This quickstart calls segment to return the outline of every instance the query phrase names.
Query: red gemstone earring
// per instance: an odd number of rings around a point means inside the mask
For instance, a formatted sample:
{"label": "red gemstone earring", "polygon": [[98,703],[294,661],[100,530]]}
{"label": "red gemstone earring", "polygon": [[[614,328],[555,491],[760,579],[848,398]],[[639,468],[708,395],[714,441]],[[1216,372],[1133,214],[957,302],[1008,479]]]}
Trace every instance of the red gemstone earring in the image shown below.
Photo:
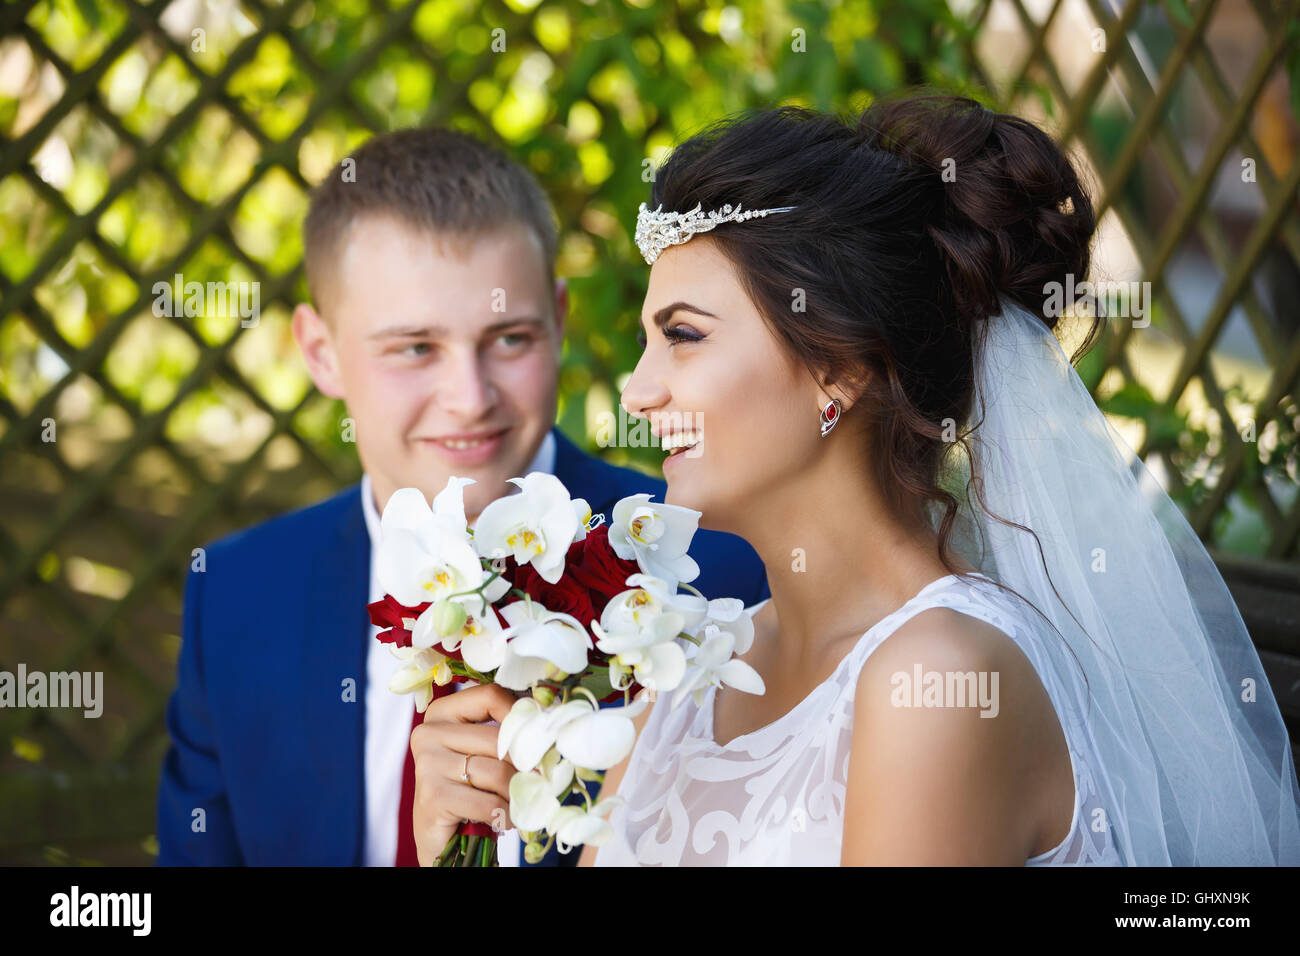
{"label": "red gemstone earring", "polygon": [[840,400],[832,398],[821,411],[820,419],[821,423],[821,434],[824,438],[835,426],[839,419],[842,406]]}

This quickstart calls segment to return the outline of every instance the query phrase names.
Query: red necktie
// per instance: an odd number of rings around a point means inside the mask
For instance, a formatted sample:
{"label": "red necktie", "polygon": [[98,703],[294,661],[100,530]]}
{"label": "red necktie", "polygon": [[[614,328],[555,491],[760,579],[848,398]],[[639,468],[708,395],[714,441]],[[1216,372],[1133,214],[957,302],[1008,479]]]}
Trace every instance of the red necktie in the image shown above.
{"label": "red necktie", "polygon": [[[415,780],[415,769],[413,753],[408,745],[403,770],[402,789],[399,810],[397,849],[395,866],[401,867],[406,866],[414,867],[419,865],[417,851],[413,833],[413,811]],[[433,700],[437,699],[455,691],[455,684],[449,683],[442,686],[433,685]],[[412,731],[423,721],[424,714],[413,708]]]}

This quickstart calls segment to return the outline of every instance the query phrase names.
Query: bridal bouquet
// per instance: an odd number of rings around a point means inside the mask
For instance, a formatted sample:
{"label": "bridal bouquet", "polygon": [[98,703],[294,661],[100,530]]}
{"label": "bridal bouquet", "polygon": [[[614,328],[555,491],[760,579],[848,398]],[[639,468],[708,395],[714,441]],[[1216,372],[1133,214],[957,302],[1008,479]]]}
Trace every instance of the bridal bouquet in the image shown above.
{"label": "bridal bouquet", "polygon": [[[368,607],[381,639],[403,664],[389,684],[393,692],[415,694],[416,709],[423,713],[433,697],[433,686],[466,681],[500,684],[520,696],[498,730],[498,759],[508,757],[517,771],[509,786],[509,820],[522,833],[527,861],[536,863],[556,842],[563,853],[579,844],[601,845],[613,834],[607,818],[618,797],[592,800],[587,787],[629,754],[635,741],[634,719],[658,692],[673,692],[671,707],[693,694],[698,705],[708,687],[724,684],[752,694],[765,693],[760,675],[733,655],[746,653],[753,640],[752,618],[738,598],[709,600],[688,584],[700,571],[687,552],[701,513],[690,509],[651,502],[648,493],[624,497],[615,506],[608,526],[553,475],[538,472],[509,480],[521,490],[485,507],[473,530],[466,525],[462,488],[474,480],[452,477],[430,506],[416,488],[397,490],[383,511],[376,569],[386,596]],[[497,832],[504,827],[465,822],[439,858],[439,866],[495,866]],[[572,794],[580,794],[582,806],[563,803]],[[624,707],[600,708],[622,698]]]}

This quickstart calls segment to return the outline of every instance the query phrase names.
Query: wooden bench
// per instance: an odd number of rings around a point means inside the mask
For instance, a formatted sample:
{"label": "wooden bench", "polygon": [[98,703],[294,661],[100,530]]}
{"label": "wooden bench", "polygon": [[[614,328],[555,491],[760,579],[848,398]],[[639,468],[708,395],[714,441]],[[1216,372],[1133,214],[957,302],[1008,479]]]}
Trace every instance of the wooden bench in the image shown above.
{"label": "wooden bench", "polygon": [[1228,585],[1256,647],[1290,735],[1293,750],[1300,765],[1300,620],[1300,566],[1213,553],[1214,560]]}

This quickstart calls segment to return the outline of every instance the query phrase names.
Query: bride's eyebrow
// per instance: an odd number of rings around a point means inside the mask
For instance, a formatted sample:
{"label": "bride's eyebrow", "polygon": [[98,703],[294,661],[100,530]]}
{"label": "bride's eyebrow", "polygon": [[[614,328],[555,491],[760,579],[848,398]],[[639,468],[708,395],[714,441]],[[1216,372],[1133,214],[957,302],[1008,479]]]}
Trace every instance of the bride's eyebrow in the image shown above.
{"label": "bride's eyebrow", "polygon": [[[677,301],[663,308],[654,313],[653,320],[657,328],[662,328],[675,312],[679,310],[688,311],[700,315],[713,318],[718,318],[714,314],[684,301]],[[644,335],[645,331],[644,322],[639,317],[638,324]]]}

